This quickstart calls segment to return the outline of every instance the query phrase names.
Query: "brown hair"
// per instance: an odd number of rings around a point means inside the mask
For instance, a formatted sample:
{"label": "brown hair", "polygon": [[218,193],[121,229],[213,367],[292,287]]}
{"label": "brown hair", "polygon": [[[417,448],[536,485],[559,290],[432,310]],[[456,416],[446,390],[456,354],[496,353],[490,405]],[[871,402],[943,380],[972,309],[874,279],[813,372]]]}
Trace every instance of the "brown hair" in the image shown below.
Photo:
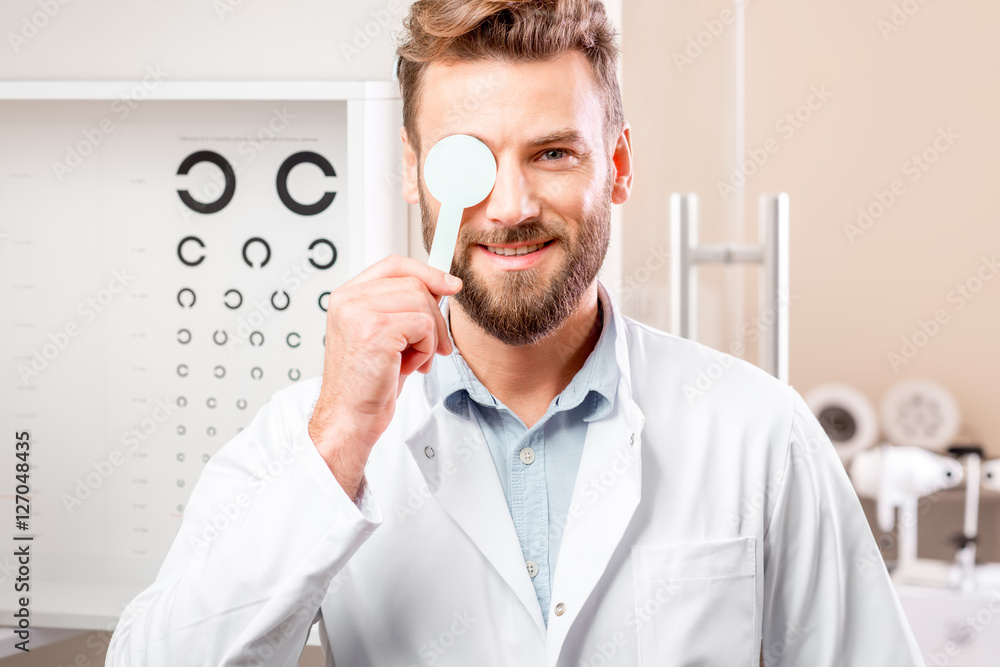
{"label": "brown hair", "polygon": [[591,63],[604,105],[605,142],[610,143],[620,132],[625,122],[621,94],[616,75],[620,48],[615,39],[616,33],[600,0],[418,0],[411,5],[408,16],[403,21],[403,42],[397,46],[397,74],[403,102],[403,124],[416,153],[421,153],[416,128],[416,113],[423,72],[429,63],[436,60],[452,62],[486,59],[517,62],[541,60],[557,56],[568,50],[580,50]]}

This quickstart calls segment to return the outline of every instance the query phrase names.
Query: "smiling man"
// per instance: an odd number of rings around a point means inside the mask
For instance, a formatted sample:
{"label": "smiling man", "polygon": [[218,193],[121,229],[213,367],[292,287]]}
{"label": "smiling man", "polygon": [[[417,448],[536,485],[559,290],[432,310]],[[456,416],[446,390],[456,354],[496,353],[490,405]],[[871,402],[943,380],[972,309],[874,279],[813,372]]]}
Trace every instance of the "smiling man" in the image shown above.
{"label": "smiling man", "polygon": [[[417,184],[423,182],[419,149],[452,134],[469,134],[482,140],[496,156],[498,171],[495,187],[483,203],[466,211],[451,272],[463,281],[450,318],[451,332],[467,363],[495,396],[509,400],[508,405],[528,427],[535,423],[583,365],[601,333],[596,277],[607,251],[610,235],[611,205],[625,202],[632,182],[630,131],[618,112],[606,115],[599,84],[589,61],[579,50],[557,52],[558,40],[547,43],[553,53],[545,60],[494,63],[482,60],[449,63],[431,62],[422,73],[419,126],[402,130],[405,170],[404,197],[411,203],[420,202],[424,248],[430,250],[439,205]],[[481,98],[486,87],[496,92],[480,103],[475,114],[464,112],[467,100]],[[524,368],[535,369],[526,384]],[[403,86],[412,73],[403,68]],[[424,138],[419,141],[408,140],[410,133]]]}
{"label": "smiling man", "polygon": [[[312,624],[319,621],[328,664],[352,667],[677,665],[813,667],[910,667],[923,664],[860,507],[833,446],[797,392],[750,364],[630,319],[596,275],[608,248],[611,205],[627,201],[632,183],[631,140],[615,75],[619,48],[600,1],[419,0],[410,7],[398,68],[403,103],[404,199],[421,207],[424,248],[430,250],[439,204],[427,193],[421,169],[429,147],[452,134],[472,134],[492,150],[498,169],[493,191],[464,213],[450,276],[410,257],[388,256],[333,290],[329,299],[324,374],[281,391],[207,464],[186,506],[183,523],[155,582],[128,605],[110,643],[107,665],[295,665]],[[711,367],[725,369],[695,401],[683,392]]]}

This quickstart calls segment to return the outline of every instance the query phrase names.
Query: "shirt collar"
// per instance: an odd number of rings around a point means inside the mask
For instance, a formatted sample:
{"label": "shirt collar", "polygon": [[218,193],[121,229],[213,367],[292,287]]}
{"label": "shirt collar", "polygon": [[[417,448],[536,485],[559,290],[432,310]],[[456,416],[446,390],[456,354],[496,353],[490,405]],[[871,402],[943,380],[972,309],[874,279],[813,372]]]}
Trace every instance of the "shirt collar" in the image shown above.
{"label": "shirt collar", "polygon": [[[613,298],[598,278],[598,297],[603,318],[601,334],[594,348],[584,364],[558,398],[559,409],[569,409],[587,400],[587,406],[584,420],[588,422],[606,415],[612,409],[620,373],[629,374],[621,365],[622,355],[618,339],[622,323]],[[452,355],[437,357],[430,372],[424,376],[424,387],[429,403],[433,406],[437,397],[442,397],[445,408],[457,415],[470,418],[468,400],[474,400],[481,405],[490,406],[498,405],[497,401],[475,376],[455,345],[451,334],[449,316],[450,301],[448,295],[441,298],[440,307],[446,321],[453,348]]]}

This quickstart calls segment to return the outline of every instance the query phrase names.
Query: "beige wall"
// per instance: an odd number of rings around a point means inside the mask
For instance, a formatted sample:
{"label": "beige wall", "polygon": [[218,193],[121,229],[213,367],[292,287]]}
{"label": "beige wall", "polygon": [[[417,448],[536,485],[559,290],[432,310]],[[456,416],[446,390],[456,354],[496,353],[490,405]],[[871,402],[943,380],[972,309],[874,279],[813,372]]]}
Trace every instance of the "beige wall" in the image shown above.
{"label": "beige wall", "polygon": [[[637,163],[633,198],[624,206],[625,275],[643,263],[648,246],[668,241],[667,192],[693,190],[701,195],[703,240],[755,242],[757,238],[756,199],[760,192],[788,191],[791,203],[790,382],[803,393],[821,382],[840,381],[855,385],[875,403],[893,382],[923,375],[943,383],[957,396],[965,420],[964,435],[1000,457],[1000,343],[1000,279],[985,281],[970,301],[951,291],[970,280],[974,290],[984,260],[1000,252],[999,187],[1000,42],[995,35],[1000,5],[987,1],[904,3],[920,9],[882,36],[879,20],[892,27],[893,0],[846,0],[836,3],[756,1],[746,3],[745,115],[734,120],[729,112],[741,102],[734,90],[736,24],[727,27],[691,65],[679,70],[672,57],[733,2],[694,0],[683,3],[625,3],[623,25],[626,46],[625,101]],[[710,296],[702,305],[700,340],[727,351],[757,307],[755,271],[717,268],[703,277]],[[760,149],[770,137],[778,148],[746,182],[745,234],[715,190],[733,165],[729,122],[745,124],[745,149]],[[669,271],[660,271],[630,306],[631,314],[669,331]],[[859,208],[878,204],[875,191],[890,191],[894,179],[899,193],[885,212],[851,241],[844,227],[856,223]],[[798,126],[776,124],[806,102],[814,86],[832,94]],[[943,323],[910,360],[902,356],[902,337],[911,338],[938,315]],[[746,315],[732,319],[738,309],[720,276],[745,274]],[[924,172],[909,160],[927,150],[931,159],[939,129],[957,136]],[[893,369],[888,354],[896,351],[905,362]],[[749,341],[747,359],[756,361],[756,351]]]}

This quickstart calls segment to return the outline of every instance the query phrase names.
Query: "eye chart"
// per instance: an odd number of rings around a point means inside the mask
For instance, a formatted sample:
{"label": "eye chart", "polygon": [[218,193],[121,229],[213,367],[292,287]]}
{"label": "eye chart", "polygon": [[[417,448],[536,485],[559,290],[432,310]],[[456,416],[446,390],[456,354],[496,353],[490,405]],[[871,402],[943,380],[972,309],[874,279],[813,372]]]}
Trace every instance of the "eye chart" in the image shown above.
{"label": "eye chart", "polygon": [[[400,105],[395,84],[379,82],[257,84],[161,82],[140,99],[137,86],[125,84],[2,84],[0,107],[0,295],[5,371],[2,393],[4,433],[31,432],[32,615],[34,625],[107,628],[133,596],[152,581],[176,533],[189,493],[209,459],[245,425],[276,390],[322,373],[327,300],[331,291],[367,266],[390,253],[407,254],[406,208],[400,194]],[[14,516],[13,482],[0,489],[9,526]],[[17,570],[13,556],[0,556],[0,575]],[[13,596],[0,597],[0,613],[7,613]]]}

